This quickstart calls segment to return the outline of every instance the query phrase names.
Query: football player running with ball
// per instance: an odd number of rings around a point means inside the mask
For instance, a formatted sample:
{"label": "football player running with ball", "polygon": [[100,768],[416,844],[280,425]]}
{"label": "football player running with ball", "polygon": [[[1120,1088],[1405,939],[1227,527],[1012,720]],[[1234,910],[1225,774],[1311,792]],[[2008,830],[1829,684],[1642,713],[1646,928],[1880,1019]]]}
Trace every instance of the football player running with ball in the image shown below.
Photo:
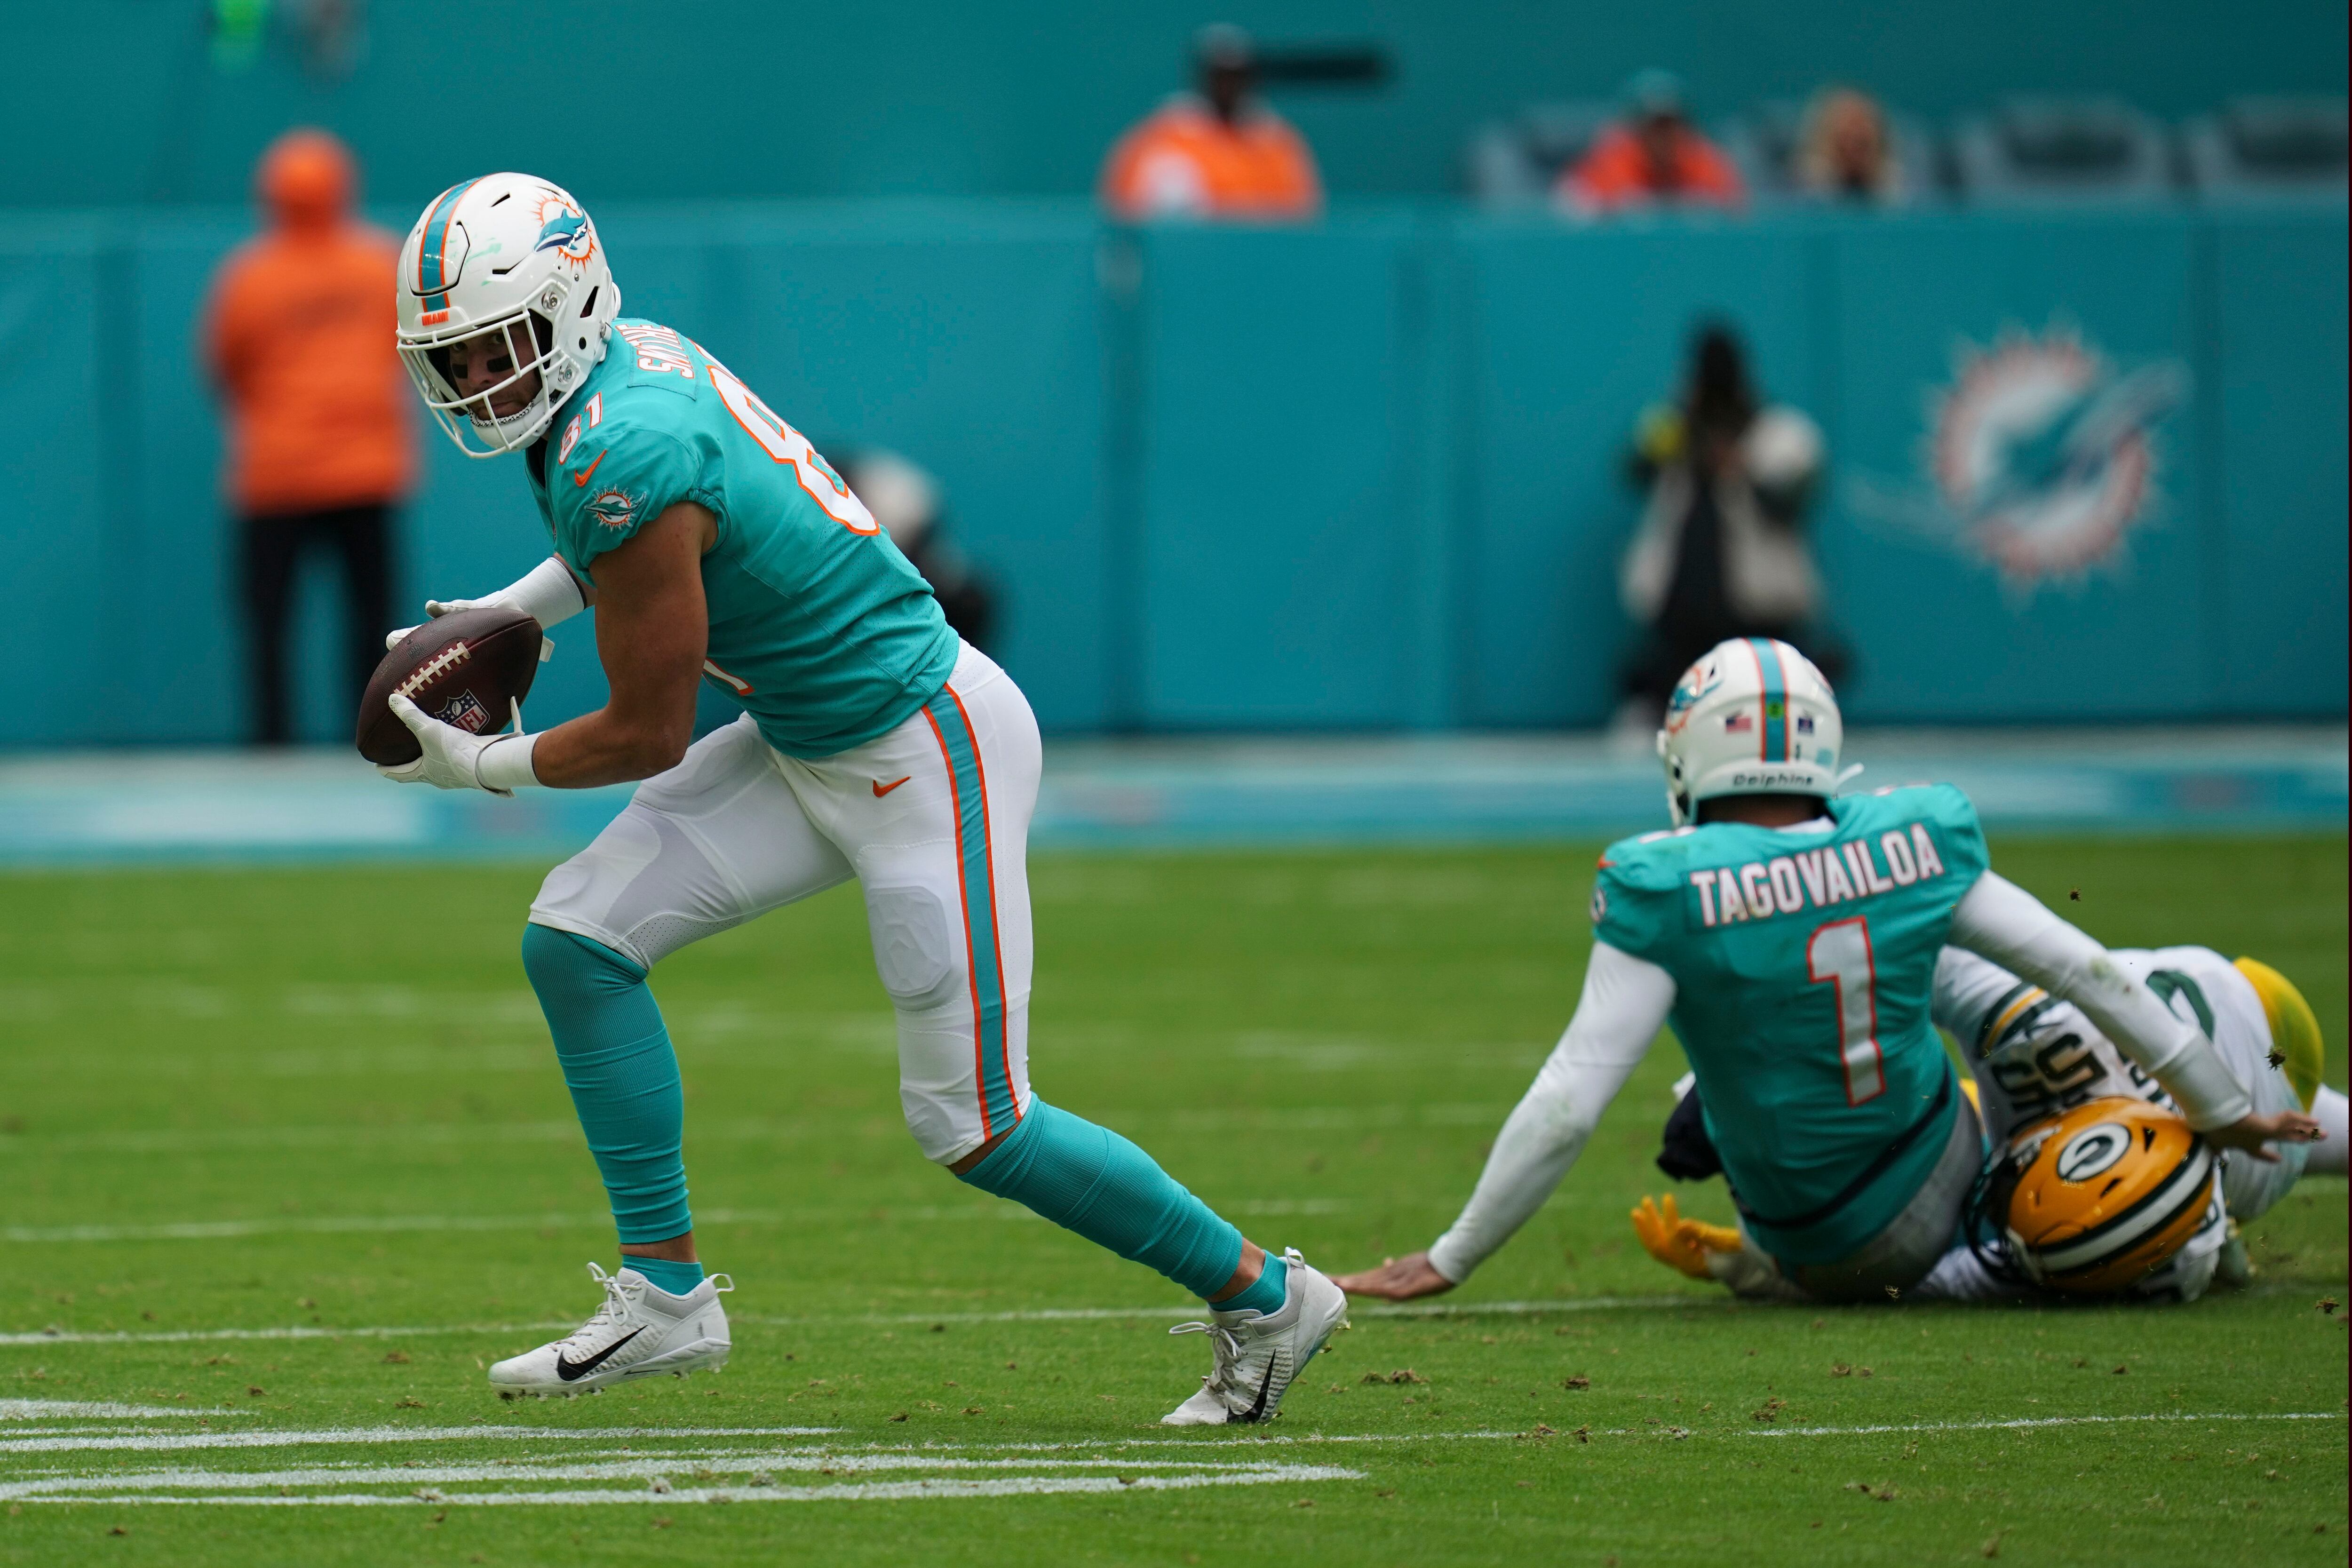
{"label": "football player running with ball", "polygon": [[2297,1111],[2260,1114],[2197,1025],[2179,1017],[2095,942],[1990,870],[1974,808],[1956,787],[1921,784],[1839,799],[1842,721],[1831,688],[1793,647],[1748,637],[1721,643],[1682,677],[1658,739],[1675,827],[1613,845],[1602,858],[1591,911],[1596,933],[1580,1000],[1564,1036],[1502,1129],[1467,1206],[1431,1249],[1339,1280],[1346,1289],[1401,1300],[1451,1289],[1505,1242],[1550,1194],[1662,1026],[1671,1022],[1695,1072],[1706,1125],[1740,1210],[1739,1245],[1727,1283],[1747,1294],[1830,1300],[1884,1300],[1921,1281],[1952,1246],[1983,1161],[1982,1129],[1928,1017],[1937,959],[1947,942],[1977,952],[2074,1005],[2168,1092],[2190,1124],[2214,1143],[2263,1158],[2266,1141],[2312,1137],[2317,1125]]}
{"label": "football player running with ball", "polygon": [[[698,1259],[681,1153],[683,1106],[677,1063],[646,978],[659,961],[691,942],[855,878],[862,884],[877,970],[898,1014],[902,1107],[921,1152],[972,1186],[1010,1198],[1208,1300],[1213,1372],[1166,1420],[1183,1426],[1271,1418],[1294,1376],[1341,1323],[1345,1296],[1296,1254],[1265,1254],[1125,1139],[1034,1097],[1025,1069],[1033,947],[1024,846],[1042,768],[1039,733],[1027,701],[1002,668],[951,633],[925,582],[809,443],[698,342],[653,321],[627,319],[593,225],[566,192],[533,176],[501,173],[457,184],[433,202],[405,240],[398,285],[399,349],[424,399],[449,437],[472,458],[520,452],[553,556],[488,600],[428,604],[431,615],[483,603],[520,609],[549,626],[592,605],[610,697],[604,708],[542,732],[478,737],[394,699],[424,752],[392,778],[496,794],[645,781],[625,810],[584,850],[550,874],[530,912],[521,951],[617,1222],[622,1263],[595,1313],[575,1332],[488,1370],[503,1393],[569,1393],[724,1363],[730,1347],[720,1289]],[[743,706],[744,717],[689,745],[698,681],[709,678]]]}

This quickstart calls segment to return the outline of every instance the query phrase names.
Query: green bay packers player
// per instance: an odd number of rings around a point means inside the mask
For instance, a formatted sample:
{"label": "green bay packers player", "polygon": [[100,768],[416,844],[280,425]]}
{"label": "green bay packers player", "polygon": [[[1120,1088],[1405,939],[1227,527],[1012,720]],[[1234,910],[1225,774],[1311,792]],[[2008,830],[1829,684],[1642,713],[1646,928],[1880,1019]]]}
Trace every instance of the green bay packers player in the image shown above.
{"label": "green bay packers player", "polygon": [[[2037,1279],[1998,1209],[2012,1190],[1999,1179],[2005,1151],[2069,1111],[2139,1102],[2172,1113],[2172,1097],[2078,1008],[1969,951],[1947,946],[1937,963],[1931,1018],[1958,1042],[1996,1160],[1972,1203],[1962,1239],[1907,1296],[1910,1300],[2008,1300],[2052,1289],[2186,1301],[2199,1298],[2214,1279],[2242,1285],[2252,1268],[2237,1227],[2268,1210],[2306,1173],[2346,1174],[2347,1097],[2324,1084],[2325,1040],[2310,1005],[2284,974],[2252,957],[2231,962],[2209,948],[2113,951],[2116,963],[2209,1038],[2260,1112],[2310,1111],[2323,1134],[2317,1142],[2282,1142],[2269,1161],[2239,1150],[2221,1151],[2208,1203],[2150,1268],[2134,1225],[2155,1218],[2152,1211],[2098,1233],[2118,1265],[2140,1262],[2117,1273],[2088,1241],[2069,1249],[2088,1260],[2061,1285]],[[1756,1272],[1740,1258],[1738,1232],[1681,1217],[1671,1195],[1634,1210],[1635,1231],[1655,1258],[1695,1278],[1749,1281]],[[2107,1208],[2117,1183],[2156,1193],[2208,1154],[2173,1140],[2153,1140],[2121,1152],[2089,1187],[2073,1179],[2053,1183],[2047,1196],[2055,1207]],[[1699,1096],[1685,1084],[1658,1163],[1680,1178],[1710,1175],[1719,1165],[1705,1144]]]}
{"label": "green bay packers player", "polygon": [[[1167,1421],[1213,1425],[1272,1417],[1294,1375],[1339,1326],[1346,1299],[1296,1254],[1265,1254],[1125,1139],[1037,1099],[1026,1074],[1032,951],[1024,843],[1042,770],[1038,730],[1024,695],[1000,668],[951,633],[927,585],[821,456],[713,354],[670,326],[627,318],[593,222],[567,193],[528,174],[499,174],[460,183],[435,199],[406,238],[398,284],[399,350],[431,413],[468,457],[520,453],[552,556],[488,600],[428,604],[433,615],[476,602],[512,605],[551,626],[592,604],[610,696],[604,708],[542,732],[477,737],[394,700],[424,751],[391,778],[498,794],[645,780],[629,806],[584,850],[550,874],[530,910],[521,952],[613,1206],[623,1260],[595,1313],[575,1332],[490,1368],[504,1393],[567,1393],[722,1363],[730,1349],[720,1289],[698,1261],[681,1156],[683,1105],[676,1056],[646,978],[663,958],[693,942],[855,878],[862,886],[878,973],[898,1016],[901,1104],[920,1152],[971,1185],[1014,1200],[1208,1300],[1213,1371]],[[698,683],[709,679],[744,708],[741,719],[689,744]]]}
{"label": "green bay packers player", "polygon": [[[2304,1173],[2347,1174],[2347,1105],[2346,1095],[2324,1084],[2325,1042],[2315,1014],[2298,989],[2281,972],[2252,957],[2230,961],[2210,948],[2183,946],[2151,950],[2115,950],[2115,962],[2210,1040],[2259,1112],[2310,1111],[2323,1135],[2317,1142],[2281,1142],[2272,1161],[2257,1160],[2240,1148],[2221,1152],[2216,1210],[2168,1265],[2140,1283],[2137,1293],[2194,1300],[2212,1279],[2243,1284],[2251,1271],[2246,1251],[2234,1231],[2274,1205]],[[2125,1096],[2175,1109],[2171,1097],[2078,1008],[1976,954],[1947,948],[1937,965],[1931,1016],[1958,1043],[1976,1079],[1988,1131],[1998,1145],[2026,1126],[2101,1097]],[[1922,1293],[1952,1300],[2014,1294],[2018,1272],[2000,1268],[1998,1251],[1984,1245],[1994,1226],[1990,1216],[1979,1228],[1989,1234],[1938,1266]]]}
{"label": "green bay packers player", "polygon": [[1341,1279],[1344,1289],[1402,1300],[1452,1289],[1511,1236],[1565,1175],[1606,1106],[1669,1021],[1696,1073],[1706,1126],[1738,1204],[1743,1291],[1825,1300],[1882,1300],[1921,1281],[1951,1247],[1983,1159],[1981,1127],[1929,1020],[1933,973],[1947,942],[1980,953],[2077,1005],[2219,1145],[2247,1150],[2316,1130],[2301,1113],[2260,1114],[2198,1027],[2176,1016],[2092,940],[1990,870],[1973,806],[1951,785],[1913,786],[1838,797],[1843,722],[1828,683],[1791,646],[1751,637],[1723,642],[1684,675],[1658,739],[1675,827],[1613,845],[1603,856],[1591,910],[1596,934],[1581,999],[1562,1039],[1502,1129],[1468,1205],[1430,1249]]}

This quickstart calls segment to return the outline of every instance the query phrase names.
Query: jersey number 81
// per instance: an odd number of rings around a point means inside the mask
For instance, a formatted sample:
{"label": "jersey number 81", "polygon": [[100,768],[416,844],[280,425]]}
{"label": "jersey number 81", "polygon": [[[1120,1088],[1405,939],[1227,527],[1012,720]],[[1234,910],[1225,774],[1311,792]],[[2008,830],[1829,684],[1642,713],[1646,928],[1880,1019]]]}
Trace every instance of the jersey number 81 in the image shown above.
{"label": "jersey number 81", "polygon": [[880,532],[878,521],[801,433],[773,413],[747,385],[703,351],[712,383],[735,419],[777,463],[791,465],[802,488],[832,517],[854,532],[869,535]]}

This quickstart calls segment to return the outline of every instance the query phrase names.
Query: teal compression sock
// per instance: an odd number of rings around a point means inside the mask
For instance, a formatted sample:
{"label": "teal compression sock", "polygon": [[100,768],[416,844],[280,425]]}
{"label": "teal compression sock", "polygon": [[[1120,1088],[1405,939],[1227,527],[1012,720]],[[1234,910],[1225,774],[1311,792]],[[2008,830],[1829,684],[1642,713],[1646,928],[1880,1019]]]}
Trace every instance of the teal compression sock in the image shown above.
{"label": "teal compression sock", "polygon": [[657,1288],[672,1295],[682,1296],[690,1292],[698,1286],[706,1276],[700,1262],[682,1261],[623,1254],[620,1262],[622,1268],[635,1270]]}
{"label": "teal compression sock", "polygon": [[692,1228],[682,1156],[683,1095],[675,1053],[642,969],[605,946],[574,934],[531,923],[522,938],[524,969],[541,1001],[576,1110],[607,1189],[621,1242],[651,1242],[681,1236]]}
{"label": "teal compression sock", "polygon": [[1167,1174],[1148,1154],[1122,1136],[1038,1100],[995,1151],[959,1179],[982,1190],[1022,1203],[1045,1217],[1128,1258],[1148,1266],[1203,1300],[1225,1286],[1240,1261],[1244,1242],[1239,1231]]}
{"label": "teal compression sock", "polygon": [[1255,1310],[1269,1315],[1280,1310],[1286,1298],[1286,1281],[1288,1264],[1285,1258],[1269,1252],[1265,1255],[1263,1271],[1255,1282],[1230,1299],[1214,1303],[1216,1310],[1223,1311]]}

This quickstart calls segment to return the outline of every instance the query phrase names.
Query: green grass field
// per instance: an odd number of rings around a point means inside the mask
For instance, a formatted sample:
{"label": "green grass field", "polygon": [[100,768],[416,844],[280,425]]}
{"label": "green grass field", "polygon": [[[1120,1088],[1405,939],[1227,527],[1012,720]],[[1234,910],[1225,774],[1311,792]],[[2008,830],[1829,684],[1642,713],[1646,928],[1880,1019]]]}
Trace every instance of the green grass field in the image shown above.
{"label": "green grass field", "polygon": [[[0,1561],[32,1563],[2339,1563],[2347,1553],[2346,1313],[2347,1185],[2313,1178],[2252,1229],[2256,1281],[2186,1309],[1774,1309],[1740,1305],[1652,1264],[1628,1228],[1681,1058],[1662,1041],[1549,1207],[1474,1281],[1430,1312],[1360,1309],[1270,1429],[1177,1436],[1153,1425],[1206,1367],[1202,1341],[1161,1331],[1189,1310],[1171,1287],[926,1166],[898,1121],[891,1026],[851,889],[690,949],[656,978],[686,1066],[690,1171],[706,1259],[734,1275],[735,1361],[723,1375],[639,1384],[575,1402],[500,1404],[482,1365],[571,1326],[595,1302],[583,1263],[614,1258],[601,1194],[515,952],[536,868],[464,867],[25,874],[0,878],[0,1164],[8,1194],[0,1373]],[[1128,1131],[1266,1246],[1294,1245],[1335,1272],[1427,1244],[1465,1196],[1493,1131],[1570,1014],[1588,943],[1589,850],[1529,849],[1041,859],[1033,1074],[1049,1099]],[[2200,942],[2267,958],[2301,982],[2337,1048],[2346,1040],[2346,841],[2000,843],[2000,865],[2112,944]],[[1686,1209],[1728,1219],[1717,1184],[1681,1192]]]}

